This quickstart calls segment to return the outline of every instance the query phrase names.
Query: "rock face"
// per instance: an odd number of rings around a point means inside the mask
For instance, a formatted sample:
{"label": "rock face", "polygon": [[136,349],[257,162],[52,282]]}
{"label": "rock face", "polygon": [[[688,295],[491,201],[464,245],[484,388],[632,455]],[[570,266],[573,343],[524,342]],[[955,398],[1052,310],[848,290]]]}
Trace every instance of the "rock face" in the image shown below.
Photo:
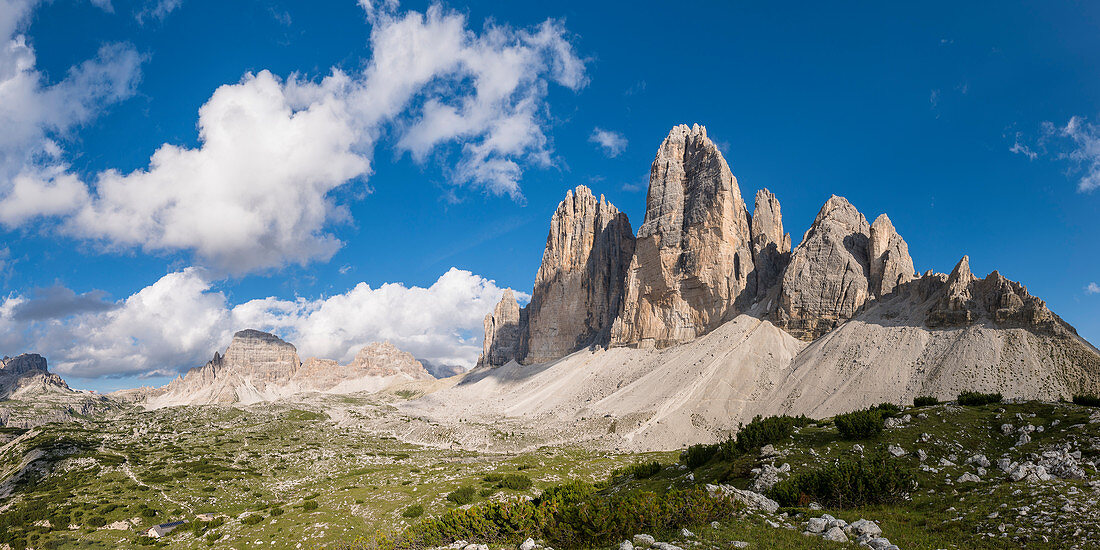
{"label": "rock face", "polygon": [[467,371],[465,368],[459,365],[437,364],[427,360],[420,360],[420,361],[424,368],[434,377],[438,379],[442,379],[461,374]]}
{"label": "rock face", "polygon": [[775,314],[777,324],[801,339],[812,340],[832,329],[855,314],[871,296],[868,244],[870,236],[870,228],[864,216],[845,199],[834,195],[824,205],[799,245],[792,254],[790,263],[782,279],[778,308]]}
{"label": "rock face", "polygon": [[[587,187],[580,186],[569,192],[553,214],[542,262],[537,274],[531,301],[527,307],[528,335],[526,356],[520,358],[529,363],[540,363],[558,358],[584,347],[595,345],[606,347],[610,341],[612,324],[621,307],[624,278],[634,252],[634,235],[627,217],[601,196],[597,199]],[[507,304],[506,319],[516,319],[511,304]]]}
{"label": "rock face", "polygon": [[289,380],[289,386],[298,388],[302,391],[315,391],[329,393],[348,393],[356,391],[376,391],[397,380],[427,380],[433,377],[412,354],[401,350],[389,342],[375,342],[361,348],[349,364],[341,366],[335,360],[312,358],[307,359]]}
{"label": "rock face", "polygon": [[754,272],[758,299],[763,297],[769,290],[778,283],[790,260],[791,242],[790,235],[784,232],[779,202],[773,193],[765,189],[757,191],[751,224],[752,244]]}
{"label": "rock face", "polygon": [[527,335],[527,317],[526,312],[520,308],[511,289],[506,289],[492,313],[486,315],[484,322],[484,329],[483,352],[478,362],[478,366],[501,366],[513,360],[521,361],[525,355],[525,346]]}
{"label": "rock face", "polygon": [[66,422],[82,416],[92,416],[111,409],[113,405],[106,397],[72,390],[60,376],[48,371],[46,359],[40,355],[30,353],[0,359],[0,425],[13,427],[28,428],[51,422]]}
{"label": "rock face", "polygon": [[968,256],[964,256],[943,283],[941,290],[935,291],[937,280],[943,280],[941,275],[927,275],[921,279],[921,297],[938,296],[934,305],[930,308],[926,320],[927,325],[931,327],[960,326],[985,321],[992,321],[995,325],[1006,328],[1027,328],[1033,331],[1059,336],[1076,335],[1076,331],[1047,308],[1044,301],[1029,294],[1026,288],[1018,282],[1008,280],[995,270],[983,279],[979,279],[971,273]]}
{"label": "rock face", "polygon": [[748,214],[736,181],[717,146],[708,138],[704,127],[680,125],[674,128],[661,145],[651,168],[645,220],[639,230],[632,259],[627,274],[622,312],[613,329],[612,344],[622,346],[665,347],[692,340],[733,317],[737,310],[736,304],[755,297],[755,281],[749,277],[754,270]]}
{"label": "rock face", "polygon": [[15,357],[3,357],[0,361],[0,375],[20,375],[35,371],[47,371],[47,363],[45,358],[38,354],[31,353],[27,354],[22,354]]}
{"label": "rock face", "polygon": [[869,272],[871,291],[876,298],[891,293],[899,285],[914,279],[915,268],[906,243],[897,232],[886,214],[882,214],[870,225],[869,252]]}

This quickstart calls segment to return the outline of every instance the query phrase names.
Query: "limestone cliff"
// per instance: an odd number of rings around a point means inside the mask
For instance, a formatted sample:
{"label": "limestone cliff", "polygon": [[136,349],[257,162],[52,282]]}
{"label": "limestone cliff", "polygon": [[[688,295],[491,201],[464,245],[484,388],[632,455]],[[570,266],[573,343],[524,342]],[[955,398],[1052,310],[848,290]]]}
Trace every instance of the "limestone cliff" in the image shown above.
{"label": "limestone cliff", "polygon": [[878,297],[891,293],[897,286],[913,279],[915,271],[913,261],[909,254],[907,244],[896,231],[887,214],[881,214],[870,226],[868,259],[869,257],[869,279],[873,296]]}
{"label": "limestone cliff", "polygon": [[776,324],[802,340],[813,340],[854,315],[870,296],[868,248],[870,228],[864,216],[845,199],[834,195],[822,207],[813,223],[792,255],[782,279],[778,307],[775,313]]}
{"label": "limestone cliff", "polygon": [[483,352],[478,361],[478,366],[499,366],[514,360],[521,361],[525,355],[525,345],[527,337],[527,315],[525,310],[521,310],[511,289],[506,289],[493,311],[485,316],[484,324]]}
{"label": "limestone cliff", "polygon": [[624,279],[634,251],[634,236],[628,218],[602,196],[597,199],[586,186],[578,186],[575,190],[569,191],[552,216],[543,259],[537,274],[531,301],[527,307],[528,335],[525,363],[537,363],[552,360],[587,346],[606,346],[610,341],[612,324],[621,307]]}
{"label": "limestone cliff", "polygon": [[663,142],[651,167],[645,219],[639,230],[632,259],[627,274],[622,312],[614,327],[611,344],[622,346],[665,347],[692,340],[730,319],[737,311],[737,303],[755,298],[755,283],[749,276],[754,271],[749,217],[737,183],[717,146],[708,138],[704,127],[680,125],[674,128]]}
{"label": "limestone cliff", "polygon": [[751,221],[753,260],[757,299],[761,298],[774,286],[779,282],[790,260],[791,240],[789,233],[784,233],[780,204],[775,195],[766,189],[761,189],[756,194],[754,210]]}

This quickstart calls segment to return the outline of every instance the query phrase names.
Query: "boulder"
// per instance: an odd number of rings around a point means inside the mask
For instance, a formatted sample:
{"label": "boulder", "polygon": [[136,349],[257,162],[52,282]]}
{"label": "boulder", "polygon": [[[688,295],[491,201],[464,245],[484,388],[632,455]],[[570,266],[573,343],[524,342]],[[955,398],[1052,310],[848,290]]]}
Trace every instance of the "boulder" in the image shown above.
{"label": "boulder", "polygon": [[832,527],[822,535],[822,539],[837,542],[848,542],[848,538],[840,527]]}

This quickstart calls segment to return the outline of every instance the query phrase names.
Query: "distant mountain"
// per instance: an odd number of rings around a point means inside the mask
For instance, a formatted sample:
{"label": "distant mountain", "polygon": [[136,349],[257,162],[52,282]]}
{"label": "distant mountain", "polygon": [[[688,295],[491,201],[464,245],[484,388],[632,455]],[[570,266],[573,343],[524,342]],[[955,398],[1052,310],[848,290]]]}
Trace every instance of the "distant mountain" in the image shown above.
{"label": "distant mountain", "polygon": [[237,332],[223,355],[215,352],[213,359],[201,367],[194,368],[161,388],[148,388],[118,393],[119,397],[141,402],[150,407],[203,404],[253,403],[281,399],[308,392],[341,394],[365,391],[377,391],[397,382],[431,379],[431,374],[410,354],[400,350],[388,342],[373,343],[363,347],[348,365],[340,365],[335,360],[312,358],[301,361],[294,346],[274,335],[256,330],[248,329]]}
{"label": "distant mountain", "polygon": [[3,357],[0,361],[0,425],[26,428],[50,422],[66,421],[110,409],[112,405],[105,397],[72,390],[59,375],[49,372],[46,359],[38,354],[28,353],[13,357]]}
{"label": "distant mountain", "polygon": [[426,370],[434,377],[438,379],[442,379],[447,378],[465,373],[467,369],[458,365],[452,365],[436,364],[427,360],[423,359],[419,360]]}

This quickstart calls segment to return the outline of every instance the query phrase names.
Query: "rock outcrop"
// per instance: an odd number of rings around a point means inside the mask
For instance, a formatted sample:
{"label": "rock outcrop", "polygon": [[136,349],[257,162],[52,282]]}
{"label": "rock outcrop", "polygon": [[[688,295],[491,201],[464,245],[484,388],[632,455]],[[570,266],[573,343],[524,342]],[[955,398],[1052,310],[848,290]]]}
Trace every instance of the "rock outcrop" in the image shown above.
{"label": "rock outcrop", "polygon": [[88,392],[72,390],[61,376],[49,371],[46,359],[38,354],[29,353],[0,359],[0,425],[13,427],[28,428],[51,422],[67,422],[83,416],[91,416],[110,410],[114,406],[107,398]]}
{"label": "rock outcrop", "polygon": [[[927,275],[921,279],[932,280],[922,286],[920,297],[934,296],[936,300],[927,315],[926,322],[929,327],[941,327],[960,326],[987,321],[1004,328],[1026,328],[1036,332],[1060,336],[1072,334],[1076,336],[1076,331],[1050,310],[1043,300],[1030,295],[1022,284],[1007,279],[995,270],[983,279],[976,278],[970,270],[969,257],[964,256],[944,281],[943,275]],[[937,280],[943,281],[941,290],[935,291]]]}
{"label": "rock outcrop", "polygon": [[906,243],[896,231],[887,214],[882,214],[870,225],[869,242],[869,277],[872,293],[876,298],[889,294],[899,285],[906,283],[914,278],[915,268]]}
{"label": "rock outcrop", "polygon": [[161,388],[149,388],[137,394],[119,395],[122,399],[140,402],[152,408],[174,405],[248,403],[274,400],[308,392],[340,394],[365,391],[374,392],[398,382],[430,379],[431,375],[415,357],[387,342],[369,344],[361,348],[349,364],[341,365],[335,360],[310,357],[303,363],[293,345],[272,334],[250,329],[236,332],[224,354],[216,352],[211,360],[201,367],[195,368]]}
{"label": "rock outcrop", "polygon": [[801,242],[792,254],[790,262],[782,278],[778,307],[775,316],[776,323],[797,337],[806,340],[813,340],[854,315],[871,296],[868,250],[870,228],[864,216],[845,199],[834,195],[823,206]]}
{"label": "rock outcrop", "polygon": [[761,189],[756,194],[754,210],[751,220],[751,225],[753,260],[757,299],[761,298],[774,286],[779,282],[790,260],[791,240],[789,233],[784,233],[780,204],[775,195],[766,189]]}
{"label": "rock outcrop", "polygon": [[487,366],[491,367],[503,365],[513,360],[520,361],[525,357],[525,345],[527,337],[527,318],[526,311],[520,308],[512,290],[507,288],[492,313],[486,315],[484,322],[484,329],[483,352],[478,361],[478,366]]}
{"label": "rock outcrop", "polygon": [[754,271],[749,217],[737,183],[717,146],[709,139],[704,127],[680,125],[674,128],[661,145],[651,168],[645,220],[638,232],[634,254],[627,274],[622,312],[613,329],[612,344],[620,346],[665,347],[692,340],[732,318],[737,313],[737,304],[755,298],[755,282],[749,275]]}
{"label": "rock outcrop", "polygon": [[[579,349],[595,345],[606,347],[610,341],[612,324],[621,307],[624,278],[634,252],[634,236],[628,218],[602,196],[597,199],[586,186],[578,186],[575,190],[568,192],[553,214],[542,262],[538,271],[530,304],[526,307],[528,334],[526,355],[519,358],[529,363],[539,363],[559,358]],[[507,304],[504,319],[515,320],[511,304]],[[495,364],[505,357],[497,355]],[[486,348],[491,359],[493,350]]]}

